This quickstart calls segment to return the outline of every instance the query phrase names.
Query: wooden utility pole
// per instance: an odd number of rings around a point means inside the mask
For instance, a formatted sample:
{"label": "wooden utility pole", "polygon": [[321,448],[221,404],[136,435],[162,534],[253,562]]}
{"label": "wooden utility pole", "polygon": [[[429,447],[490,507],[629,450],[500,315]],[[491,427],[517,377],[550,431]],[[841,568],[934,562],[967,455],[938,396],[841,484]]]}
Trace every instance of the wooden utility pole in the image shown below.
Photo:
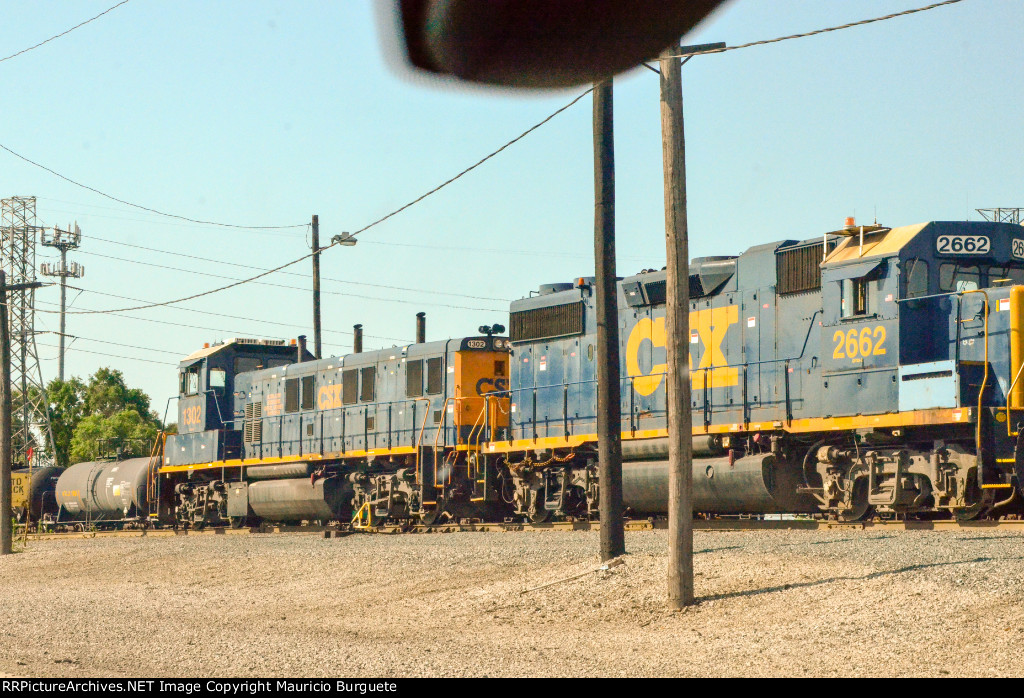
{"label": "wooden utility pole", "polygon": [[312,239],[313,293],[313,321],[315,358],[319,359],[322,357],[321,328],[320,270],[319,224],[317,215],[312,215]]}
{"label": "wooden utility pole", "polygon": [[619,333],[617,311],[617,284],[615,254],[615,214],[613,112],[613,85],[610,79],[596,85],[593,94],[593,124],[595,191],[595,256],[597,335],[597,421],[600,494],[599,493],[601,559],[606,561],[625,553],[622,495],[622,467]]}
{"label": "wooden utility pole", "polygon": [[10,554],[13,550],[12,497],[12,405],[10,375],[11,362],[7,299],[6,274],[0,270],[0,555]]}
{"label": "wooden utility pole", "polygon": [[668,594],[670,608],[679,609],[694,602],[693,563],[692,474],[691,390],[689,366],[689,273],[685,167],[685,149],[681,76],[680,47],[674,44],[663,52],[660,61],[660,105],[663,142],[664,196],[667,263],[667,307],[666,311],[667,357],[667,401],[669,448],[669,549]]}

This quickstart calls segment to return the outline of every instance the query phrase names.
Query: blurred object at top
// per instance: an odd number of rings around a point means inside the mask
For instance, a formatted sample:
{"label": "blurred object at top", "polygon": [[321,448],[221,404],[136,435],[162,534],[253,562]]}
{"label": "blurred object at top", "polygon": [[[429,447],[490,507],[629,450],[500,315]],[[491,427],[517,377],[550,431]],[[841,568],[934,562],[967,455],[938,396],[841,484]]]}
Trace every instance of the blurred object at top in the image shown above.
{"label": "blurred object at top", "polygon": [[398,0],[407,59],[417,68],[474,82],[515,87],[554,88],[596,82],[652,59],[709,15],[724,0]]}

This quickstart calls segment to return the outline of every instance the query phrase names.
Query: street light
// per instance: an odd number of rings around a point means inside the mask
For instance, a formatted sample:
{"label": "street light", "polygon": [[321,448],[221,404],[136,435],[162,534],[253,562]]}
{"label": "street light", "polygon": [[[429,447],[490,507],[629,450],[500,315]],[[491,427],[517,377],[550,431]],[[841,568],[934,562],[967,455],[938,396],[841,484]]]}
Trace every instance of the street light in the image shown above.
{"label": "street light", "polygon": [[331,238],[332,245],[354,246],[357,242],[356,237],[350,233],[344,232],[339,235],[336,235]]}

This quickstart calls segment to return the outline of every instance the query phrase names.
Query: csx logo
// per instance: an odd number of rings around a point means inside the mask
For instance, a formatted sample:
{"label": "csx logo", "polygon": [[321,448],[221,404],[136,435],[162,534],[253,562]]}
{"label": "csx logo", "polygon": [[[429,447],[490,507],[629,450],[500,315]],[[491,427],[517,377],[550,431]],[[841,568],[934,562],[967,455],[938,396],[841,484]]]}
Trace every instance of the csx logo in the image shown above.
{"label": "csx logo", "polygon": [[483,377],[475,384],[477,395],[484,395],[491,392],[499,392],[508,390],[508,380],[503,378],[491,379],[493,378]]}
{"label": "csx logo", "polygon": [[[739,318],[739,309],[737,304],[725,307],[711,308],[690,313],[689,320],[691,332],[696,332],[704,349],[695,371],[692,364],[693,354],[689,356],[693,388],[734,386],[738,384],[738,367],[730,367],[721,347],[729,327],[737,323]],[[665,317],[654,318],[642,318],[629,334],[626,349],[626,366],[628,375],[633,379],[633,387],[639,395],[648,396],[656,391],[664,378],[667,367],[666,363],[652,364],[650,372],[644,372],[640,364],[640,353],[645,341],[649,341],[654,348],[666,348]]]}
{"label": "csx logo", "polygon": [[323,386],[318,390],[318,397],[317,401],[318,407],[320,410],[339,408],[342,406],[341,394],[343,385],[339,384]]}

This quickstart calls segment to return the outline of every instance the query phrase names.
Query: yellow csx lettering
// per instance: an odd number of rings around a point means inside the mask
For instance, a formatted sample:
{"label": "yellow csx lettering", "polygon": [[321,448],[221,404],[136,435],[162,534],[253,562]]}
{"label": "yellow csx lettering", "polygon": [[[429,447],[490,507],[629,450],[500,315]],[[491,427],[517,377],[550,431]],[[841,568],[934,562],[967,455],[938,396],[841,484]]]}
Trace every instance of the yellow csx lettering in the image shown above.
{"label": "yellow csx lettering", "polygon": [[[703,389],[706,382],[708,387],[725,387],[738,385],[738,368],[727,366],[728,362],[722,349],[722,343],[730,327],[738,322],[740,308],[736,305],[690,312],[689,322],[691,330],[696,332],[704,349],[697,370],[693,369],[691,353],[690,365],[693,389]],[[633,379],[633,386],[637,393],[644,396],[652,395],[660,386],[667,368],[665,363],[653,364],[649,373],[645,373],[640,367],[640,351],[645,340],[650,342],[654,348],[664,348],[666,343],[665,317],[641,319],[629,334],[626,349],[626,366],[628,375]]]}
{"label": "yellow csx lettering", "polygon": [[318,408],[322,410],[338,408],[342,406],[341,396],[342,384],[322,386],[318,391],[318,398],[317,400]]}

